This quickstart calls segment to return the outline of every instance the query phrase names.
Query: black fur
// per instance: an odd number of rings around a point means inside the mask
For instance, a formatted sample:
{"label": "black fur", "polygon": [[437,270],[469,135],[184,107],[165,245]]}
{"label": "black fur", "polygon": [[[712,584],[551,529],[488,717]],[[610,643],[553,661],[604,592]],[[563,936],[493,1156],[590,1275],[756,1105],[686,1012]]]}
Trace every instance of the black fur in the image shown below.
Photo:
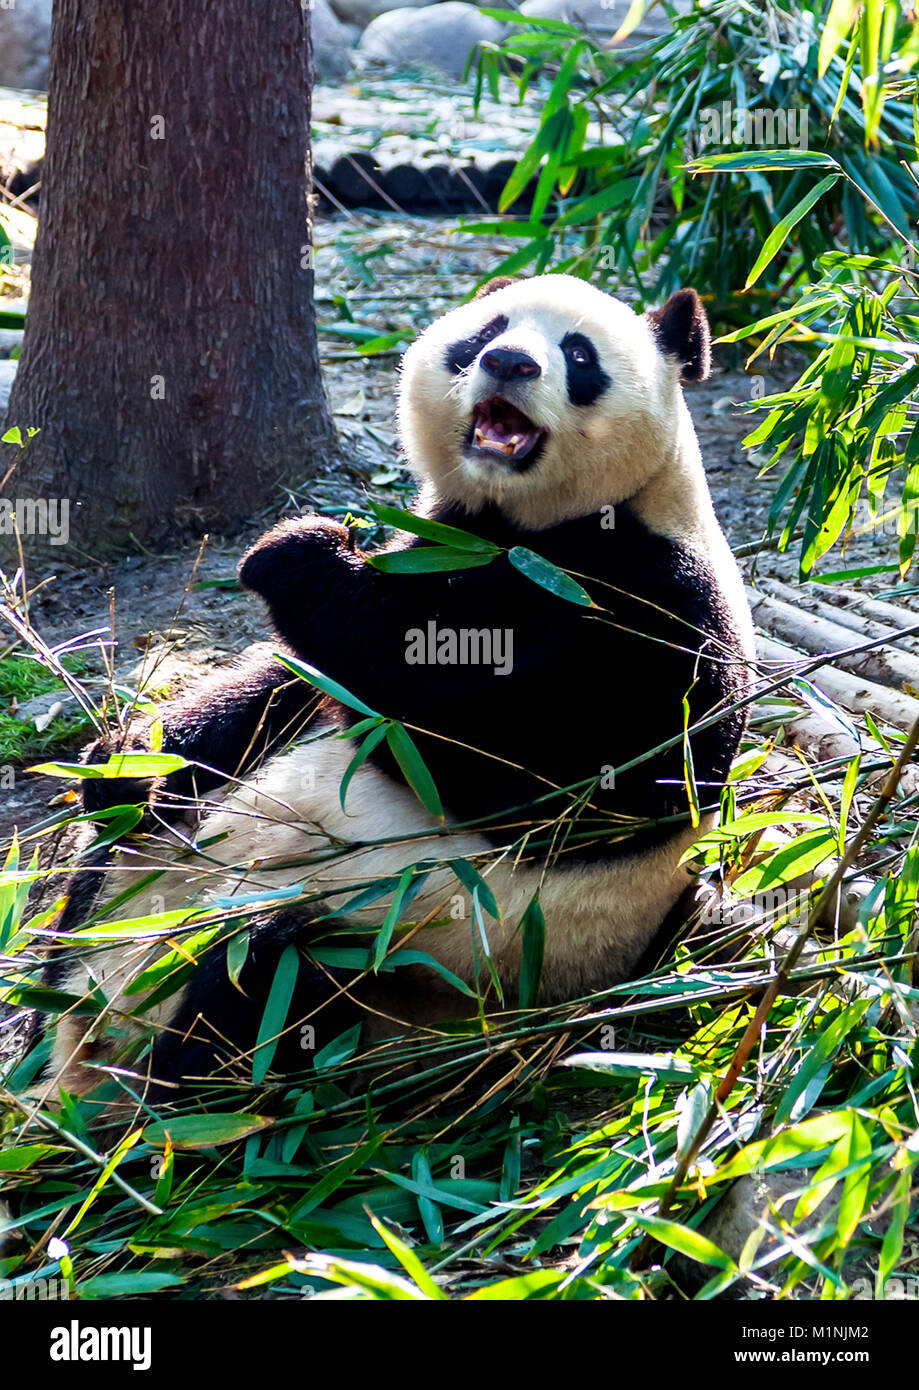
{"label": "black fur", "polygon": [[[573,798],[552,789],[586,782],[674,737],[674,749],[618,777],[615,788],[599,787],[565,845],[566,862],[609,856],[613,814],[654,820],[687,809],[683,778],[683,697],[688,694],[693,721],[724,708],[744,685],[739,636],[711,575],[696,555],[649,531],[625,506],[617,510],[615,530],[604,530],[598,514],[533,534],[521,532],[493,506],[474,516],[445,504],[435,518],[478,534],[506,549],[525,544],[564,570],[590,571],[587,590],[609,613],[603,616],[553,596],[521,575],[503,554],[486,566],[449,573],[399,575],[379,572],[348,547],[345,528],[316,517],[285,523],[264,537],[242,561],[241,582],[264,597],[280,636],[295,650],[379,712],[440,736],[416,739],[447,807],[457,821],[475,823],[495,844],[507,841],[510,826],[551,821]],[[513,671],[503,675],[484,665],[420,666],[406,664],[406,633],[431,621],[440,629],[507,629],[513,634]],[[743,715],[735,714],[691,738],[698,785],[715,789],[723,780],[738,743]],[[621,848],[645,848],[673,833],[672,826],[648,828]],[[382,744],[373,759],[389,776],[400,780],[399,770]],[[540,807],[521,811],[538,797]],[[342,709],[342,722],[356,718]]]}
{"label": "black fur", "polygon": [[[584,334],[574,332],[565,334],[560,345],[565,357],[568,398],[575,406],[590,406],[610,387],[611,379],[600,365],[593,343]],[[579,349],[590,359],[585,363],[576,362],[573,355],[575,349]]]}
{"label": "black fur", "polygon": [[701,300],[694,289],[686,288],[675,292],[660,309],[650,311],[647,316],[662,351],[678,360],[681,365],[681,380],[686,382],[701,381],[708,377],[711,365],[711,343],[709,326]]}
{"label": "black fur", "polygon": [[487,343],[505,331],[508,326],[508,318],[504,315],[498,315],[474,334],[449,346],[445,354],[445,365],[448,371],[456,375],[469,368]]}
{"label": "black fur", "polygon": [[[256,768],[269,754],[304,731],[316,707],[319,698],[273,656],[269,646],[196,686],[192,691],[161,706],[157,713],[163,727],[162,752],[180,754],[195,765],[154,781],[123,779],[88,779],[82,784],[85,810],[96,811],[115,805],[143,803],[153,797],[161,814],[186,809],[188,804],[225,783],[229,777],[240,777]],[[100,738],[84,752],[82,762],[99,763],[120,752],[150,750],[150,719],[139,719],[130,726],[126,737]]]}
{"label": "black fur", "polygon": [[[176,1014],[155,1039],[150,1070],[153,1079],[172,1080],[177,1077],[227,1079],[235,1074],[244,1079],[251,1074],[252,1058],[265,1005],[283,949],[290,944],[303,945],[311,921],[305,910],[275,913],[249,922],[249,951],[239,977],[240,990],[230,981],[227,965],[226,941],[208,951],[193,969]],[[297,981],[273,1061],[273,1069],[284,1072],[306,1069],[314,1055],[354,1022],[354,1009],[338,986],[345,981],[343,974],[326,970],[302,955]],[[303,1024],[311,1026],[312,1035],[304,1037]]]}
{"label": "black fur", "polygon": [[[684,694],[695,722],[734,700],[747,682],[737,629],[711,574],[696,554],[648,530],[626,506],[617,508],[615,529],[605,530],[598,513],[534,534],[521,531],[492,506],[472,517],[458,506],[441,506],[435,519],[473,532],[506,549],[527,545],[561,568],[591,574],[584,586],[606,613],[597,613],[554,596],[521,575],[503,554],[484,567],[445,573],[400,575],[381,572],[351,548],[347,528],[321,517],[305,517],[281,523],[246,554],[240,568],[241,581],[264,598],[283,644],[377,710],[437,735],[416,738],[452,818],[477,825],[496,844],[522,819],[515,811],[537,801],[528,818],[548,822],[573,799],[553,789],[594,779],[682,732]],[[152,789],[158,806],[207,790],[256,766],[266,750],[293,739],[310,721],[319,703],[315,689],[272,660],[218,678],[161,710],[164,751],[177,751],[208,770],[173,774]],[[598,787],[566,852],[571,861],[608,856],[612,814],[645,820],[673,816],[686,809],[682,744],[617,777],[615,788]],[[406,661],[407,633],[432,621],[441,629],[504,629],[513,633],[513,670],[502,675],[489,665],[409,665]],[[700,788],[720,786],[736,749],[744,718],[737,712],[691,737],[695,775]],[[142,798],[133,784],[87,781],[89,798],[102,786],[109,805]],[[389,777],[404,780],[384,744],[372,758]],[[321,705],[345,726],[360,717],[327,699]],[[643,831],[642,848],[669,835],[670,825]],[[427,544],[404,535],[394,548]],[[143,728],[130,743],[143,746]]]}

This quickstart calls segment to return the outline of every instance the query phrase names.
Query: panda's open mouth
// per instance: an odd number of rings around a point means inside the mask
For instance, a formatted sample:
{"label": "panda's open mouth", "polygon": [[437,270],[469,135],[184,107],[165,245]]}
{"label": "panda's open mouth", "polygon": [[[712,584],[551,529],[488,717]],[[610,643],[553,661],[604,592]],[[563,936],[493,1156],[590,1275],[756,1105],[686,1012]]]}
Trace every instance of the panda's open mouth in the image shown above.
{"label": "panda's open mouth", "polygon": [[474,408],[470,426],[465,442],[466,448],[475,455],[499,459],[516,470],[534,464],[549,432],[535,424],[518,408],[501,396],[494,396],[477,404]]}

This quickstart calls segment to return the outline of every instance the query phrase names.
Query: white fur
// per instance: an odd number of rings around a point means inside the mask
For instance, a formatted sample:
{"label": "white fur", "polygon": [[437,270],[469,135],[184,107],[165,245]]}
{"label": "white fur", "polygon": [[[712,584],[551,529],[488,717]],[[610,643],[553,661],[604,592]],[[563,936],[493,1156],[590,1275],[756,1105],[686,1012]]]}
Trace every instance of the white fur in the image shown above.
{"label": "white fur", "polygon": [[[422,481],[422,506],[437,497],[455,500],[473,512],[493,500],[516,522],[535,531],[627,501],[651,530],[698,551],[710,564],[740,627],[748,658],[754,657],[753,630],[740,573],[715,516],[693,425],[682,393],[679,364],[662,353],[648,319],[579,278],[553,274],[516,282],[442,316],[408,349],[403,360],[398,420],[408,463]],[[446,367],[446,350],[500,315],[508,317],[508,328],[482,348],[511,347],[527,351],[541,364],[541,375],[500,391],[550,435],[535,467],[520,473],[476,461],[462,451],[474,404],[495,393],[495,384],[477,362],[456,378]],[[569,402],[561,339],[570,331],[580,331],[592,340],[611,385],[591,407],[575,407]]]}
{"label": "white fur", "polygon": [[[184,827],[198,846],[217,836],[223,839],[175,863],[180,838],[168,837],[161,850],[145,854],[121,854],[106,881],[103,901],[113,899],[153,870],[167,866],[163,877],[104,917],[106,922],[126,921],[148,913],[187,909],[190,915],[214,906],[217,899],[263,893],[270,908],[272,892],[298,883],[306,893],[331,893],[327,907],[336,908],[344,899],[336,890],[397,873],[422,859],[475,858],[495,897],[503,920],[485,919],[490,951],[511,1001],[520,964],[520,919],[537,888],[547,925],[542,994],[547,999],[570,999],[625,977],[690,878],[676,863],[698,832],[686,831],[652,855],[635,855],[611,863],[544,870],[496,850],[480,837],[468,832],[439,833],[414,795],[365,762],[350,783],[345,813],[339,805],[339,785],[355,747],[330,732],[269,760],[259,774],[238,789],[223,795],[195,829]],[[405,915],[410,922],[437,921],[412,937],[411,948],[425,950],[471,986],[475,984],[471,935],[479,931],[468,898],[451,869],[435,869]],[[63,987],[80,995],[97,982],[116,1015],[136,1008],[142,996],[126,994],[126,987],[165,949],[161,940],[137,939],[89,954],[75,962]],[[80,1045],[84,1024],[76,1018],[59,1022],[55,1058],[59,1069]],[[385,896],[346,919],[373,928],[380,924],[391,899]],[[81,1090],[92,1083],[94,1073],[77,1064],[63,1071],[67,1088]],[[168,1026],[180,1002],[176,994],[148,1012],[150,1022]],[[454,918],[457,900],[463,900],[463,917]],[[357,842],[390,840],[367,848]]]}

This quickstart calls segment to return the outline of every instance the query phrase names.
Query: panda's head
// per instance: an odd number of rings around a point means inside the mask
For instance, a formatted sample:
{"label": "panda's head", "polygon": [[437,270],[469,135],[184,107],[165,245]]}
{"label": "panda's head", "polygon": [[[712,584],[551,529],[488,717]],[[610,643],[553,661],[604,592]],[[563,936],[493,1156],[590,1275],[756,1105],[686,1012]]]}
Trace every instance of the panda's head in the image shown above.
{"label": "panda's head", "polygon": [[409,465],[437,496],[459,502],[473,512],[493,501],[520,523],[537,528],[632,498],[660,469],[672,463],[691,429],[679,383],[706,377],[711,353],[708,326],[698,295],[691,288],[676,292],[661,309],[643,315],[585,282],[565,275],[547,275],[519,281],[497,280],[484,287],[477,298],[436,320],[408,350],[403,361],[398,420]]}

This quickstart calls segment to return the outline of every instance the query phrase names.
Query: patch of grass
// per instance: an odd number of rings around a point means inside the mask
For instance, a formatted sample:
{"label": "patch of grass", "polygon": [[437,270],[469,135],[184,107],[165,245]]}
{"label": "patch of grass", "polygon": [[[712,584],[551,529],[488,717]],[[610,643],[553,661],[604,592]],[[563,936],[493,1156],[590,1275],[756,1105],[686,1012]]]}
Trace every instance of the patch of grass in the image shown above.
{"label": "patch of grass", "polygon": [[[33,722],[15,718],[9,711],[15,702],[20,705],[38,695],[64,689],[61,681],[38,660],[29,656],[14,654],[0,659],[0,744],[5,762],[16,765],[23,765],[48,752],[70,746],[89,735],[91,725],[82,711],[55,716],[44,729],[38,731]],[[85,675],[90,667],[86,659],[78,656],[67,656],[63,661],[66,669],[76,676]]]}

